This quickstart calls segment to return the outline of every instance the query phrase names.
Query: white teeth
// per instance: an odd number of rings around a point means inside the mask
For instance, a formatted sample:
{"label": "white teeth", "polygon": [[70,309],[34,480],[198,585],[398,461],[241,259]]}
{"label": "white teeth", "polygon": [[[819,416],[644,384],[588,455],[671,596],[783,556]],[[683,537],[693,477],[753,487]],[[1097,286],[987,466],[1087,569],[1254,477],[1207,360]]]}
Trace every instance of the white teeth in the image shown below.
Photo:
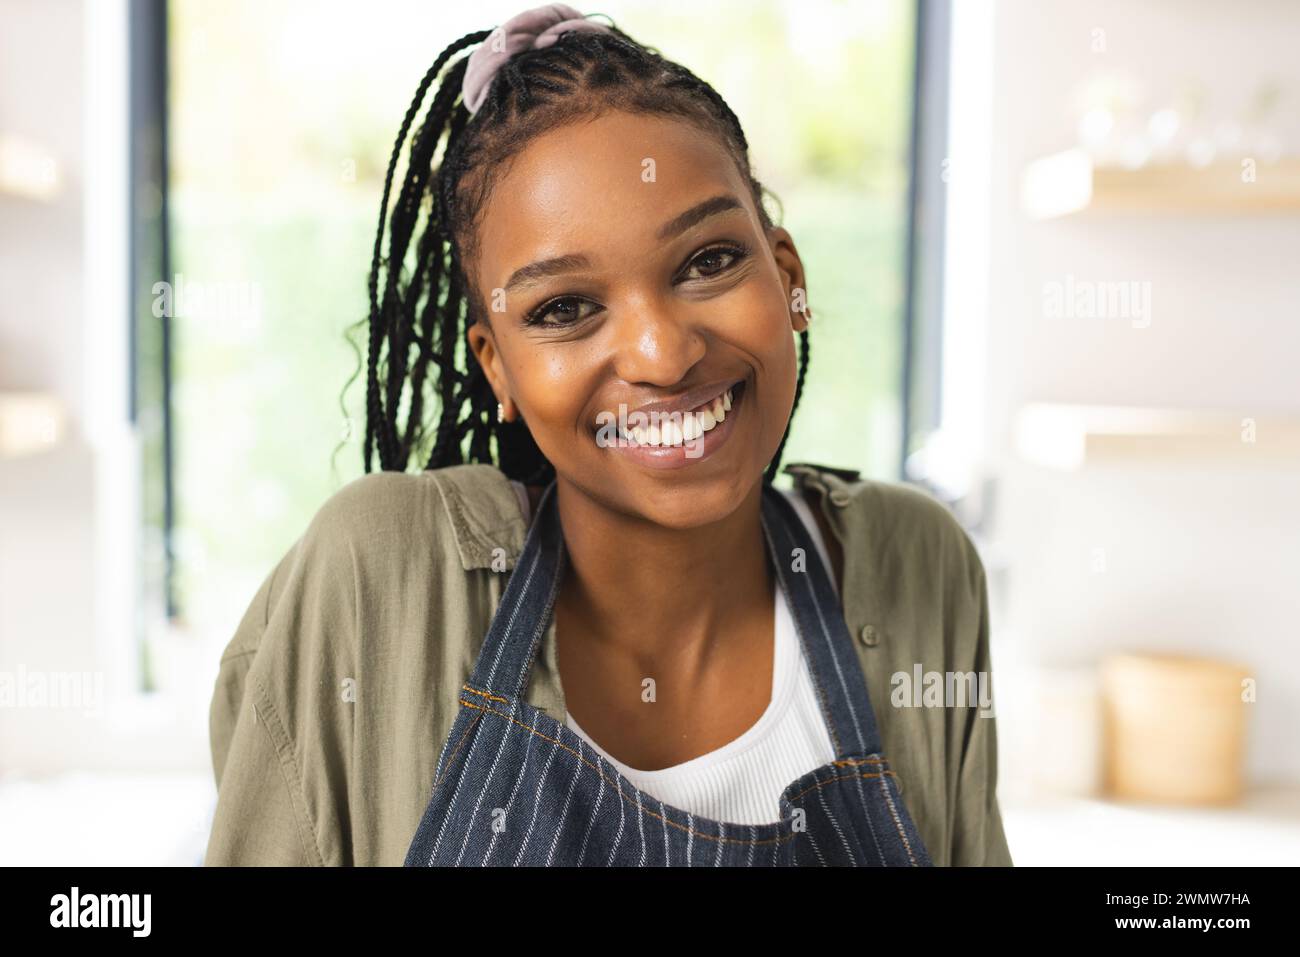
{"label": "white teeth", "polygon": [[677,447],[700,438],[705,433],[710,431],[725,420],[733,405],[733,393],[730,388],[696,412],[651,414],[649,418],[653,424],[620,429],[620,438],[624,444],[646,447]]}

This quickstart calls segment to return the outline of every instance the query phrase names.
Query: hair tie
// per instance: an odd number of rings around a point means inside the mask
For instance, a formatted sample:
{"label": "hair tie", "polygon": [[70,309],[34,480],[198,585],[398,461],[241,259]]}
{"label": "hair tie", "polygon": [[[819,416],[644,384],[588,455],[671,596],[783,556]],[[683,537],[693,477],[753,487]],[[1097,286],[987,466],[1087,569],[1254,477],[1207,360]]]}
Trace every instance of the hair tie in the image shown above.
{"label": "hair tie", "polygon": [[571,30],[581,30],[610,33],[609,26],[588,20],[577,9],[561,3],[552,3],[522,11],[497,27],[469,57],[462,87],[463,104],[472,115],[480,108],[495,74],[512,56],[530,49],[542,49],[554,44],[562,33]]}

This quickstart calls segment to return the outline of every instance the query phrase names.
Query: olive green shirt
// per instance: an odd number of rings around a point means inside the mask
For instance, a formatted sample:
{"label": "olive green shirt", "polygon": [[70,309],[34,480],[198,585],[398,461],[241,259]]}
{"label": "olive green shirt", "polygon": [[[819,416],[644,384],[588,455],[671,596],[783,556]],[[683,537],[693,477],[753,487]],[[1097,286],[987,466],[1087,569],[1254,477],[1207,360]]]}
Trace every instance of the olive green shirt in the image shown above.
{"label": "olive green shirt", "polygon": [[[519,499],[503,473],[489,465],[463,465],[418,473],[380,472],[359,477],[331,496],[262,584],[221,658],[210,714],[211,748],[218,795],[205,865],[401,865],[431,793],[435,765],[458,710],[458,701],[527,530]],[[997,761],[995,719],[973,701],[953,707],[899,706],[895,674],[991,672],[986,580],[980,557],[958,521],[942,503],[909,485],[858,478],[858,473],[794,464],[785,470],[820,509],[843,550],[841,603],[877,717],[886,757],[896,772],[904,800],[935,865],[1011,865],[996,795]],[[553,616],[526,689],[526,702],[565,722]]]}

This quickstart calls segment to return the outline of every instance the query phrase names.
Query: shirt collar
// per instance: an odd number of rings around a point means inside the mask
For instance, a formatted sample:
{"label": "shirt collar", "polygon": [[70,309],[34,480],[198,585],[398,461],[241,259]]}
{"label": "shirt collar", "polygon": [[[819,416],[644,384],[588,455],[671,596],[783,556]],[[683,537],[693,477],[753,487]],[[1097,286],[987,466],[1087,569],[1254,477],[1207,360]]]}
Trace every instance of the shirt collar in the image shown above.
{"label": "shirt collar", "polygon": [[464,570],[488,568],[499,571],[511,568],[522,550],[527,529],[520,511],[519,500],[505,475],[495,466],[484,464],[464,464],[429,471],[440,492]]}

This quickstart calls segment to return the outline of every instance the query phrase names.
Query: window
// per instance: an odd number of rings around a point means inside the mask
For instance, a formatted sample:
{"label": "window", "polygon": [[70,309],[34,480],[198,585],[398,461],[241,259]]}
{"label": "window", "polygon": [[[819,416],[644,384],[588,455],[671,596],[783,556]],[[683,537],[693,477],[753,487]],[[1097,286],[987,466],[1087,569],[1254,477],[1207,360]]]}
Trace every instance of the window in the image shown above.
{"label": "window", "polygon": [[[367,314],[366,285],[384,173],[396,131],[419,79],[447,42],[518,13],[519,3],[448,5],[396,0],[365,6],[337,3],[174,0],[167,5],[168,87],[166,208],[171,237],[165,271],[174,296],[166,341],[141,335],[136,352],[142,379],[164,385],[172,427],[170,454],[150,457],[157,490],[150,516],[171,529],[174,613],[213,643],[224,644],[260,582],[329,495],[362,472],[363,388],[348,330]],[[903,455],[905,358],[910,297],[909,253],[920,240],[907,227],[918,198],[909,191],[913,139],[917,12],[915,0],[762,2],[727,0],[708,4],[611,3],[599,10],[709,81],[737,112],[749,138],[755,171],[779,200],[770,210],[792,233],[807,267],[813,325],[809,374],[784,461],[820,461],[886,479],[899,477]]]}

